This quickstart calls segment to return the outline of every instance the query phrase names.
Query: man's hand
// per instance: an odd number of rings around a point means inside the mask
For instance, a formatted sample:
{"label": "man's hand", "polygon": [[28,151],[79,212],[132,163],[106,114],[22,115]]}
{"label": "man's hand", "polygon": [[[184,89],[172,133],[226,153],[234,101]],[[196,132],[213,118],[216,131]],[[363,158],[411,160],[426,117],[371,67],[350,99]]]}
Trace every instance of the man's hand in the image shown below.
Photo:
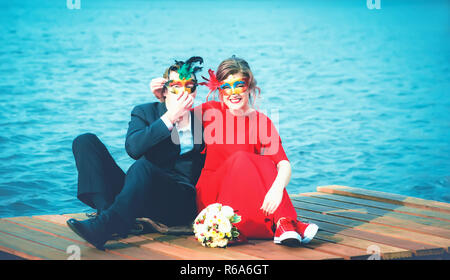
{"label": "man's hand", "polygon": [[[177,96],[177,97],[170,100],[168,103],[166,99],[167,112],[167,116],[169,120],[173,123],[177,122],[183,115],[192,108],[193,103],[194,99],[193,98],[190,94],[185,91]],[[168,93],[171,94],[173,93]]]}
{"label": "man's hand", "polygon": [[161,96],[164,88],[164,86],[167,81],[167,79],[163,78],[154,78],[156,79],[152,79],[150,83],[150,88],[153,93],[157,96]]}

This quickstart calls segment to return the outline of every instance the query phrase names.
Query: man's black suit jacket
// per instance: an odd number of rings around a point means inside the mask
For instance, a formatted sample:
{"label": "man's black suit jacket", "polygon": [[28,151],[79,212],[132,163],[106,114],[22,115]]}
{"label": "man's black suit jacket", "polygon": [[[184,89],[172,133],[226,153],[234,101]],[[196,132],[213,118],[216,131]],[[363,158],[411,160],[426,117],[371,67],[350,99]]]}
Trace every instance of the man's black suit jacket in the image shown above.
{"label": "man's black suit jacket", "polygon": [[191,132],[193,133],[194,144],[193,150],[180,156],[180,148],[178,134],[175,127],[170,131],[160,117],[167,111],[165,103],[157,102],[138,105],[132,111],[126,138],[125,146],[126,150],[130,157],[137,160],[143,156],[149,161],[159,167],[173,173],[175,180],[190,185],[194,187],[199,177],[204,164],[205,155],[201,153],[204,149],[202,121],[196,118],[193,111],[191,113]]}

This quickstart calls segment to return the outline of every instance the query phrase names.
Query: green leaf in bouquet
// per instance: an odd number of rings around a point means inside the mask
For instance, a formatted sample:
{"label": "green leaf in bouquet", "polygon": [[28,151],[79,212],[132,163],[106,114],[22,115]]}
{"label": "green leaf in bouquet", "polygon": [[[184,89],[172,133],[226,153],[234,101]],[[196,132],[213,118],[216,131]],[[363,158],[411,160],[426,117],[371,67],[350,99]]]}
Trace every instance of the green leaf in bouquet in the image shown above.
{"label": "green leaf in bouquet", "polygon": [[239,236],[239,232],[237,228],[236,227],[232,227],[231,232],[232,238],[237,238]]}
{"label": "green leaf in bouquet", "polygon": [[241,221],[241,216],[240,216],[236,214],[234,214],[234,215],[230,220],[230,222],[234,224],[235,223],[237,223]]}

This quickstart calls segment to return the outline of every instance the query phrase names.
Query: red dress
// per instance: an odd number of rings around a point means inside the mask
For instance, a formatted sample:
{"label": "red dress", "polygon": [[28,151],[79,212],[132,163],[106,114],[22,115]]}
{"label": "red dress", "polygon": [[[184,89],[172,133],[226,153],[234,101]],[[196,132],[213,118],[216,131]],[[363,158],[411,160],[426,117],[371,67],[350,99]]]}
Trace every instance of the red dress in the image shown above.
{"label": "red dress", "polygon": [[[197,207],[199,212],[208,205],[216,202],[232,207],[241,217],[241,222],[235,225],[246,238],[273,238],[275,223],[282,217],[297,218],[296,212],[285,189],[282,201],[273,215],[265,216],[261,208],[266,194],[277,176],[277,163],[282,160],[288,160],[275,127],[267,116],[262,113],[255,111],[247,116],[234,116],[229,113],[225,104],[215,101],[211,101],[200,105],[204,128],[204,137],[206,144],[206,161],[196,186],[197,196]],[[199,112],[198,108],[193,111]]]}

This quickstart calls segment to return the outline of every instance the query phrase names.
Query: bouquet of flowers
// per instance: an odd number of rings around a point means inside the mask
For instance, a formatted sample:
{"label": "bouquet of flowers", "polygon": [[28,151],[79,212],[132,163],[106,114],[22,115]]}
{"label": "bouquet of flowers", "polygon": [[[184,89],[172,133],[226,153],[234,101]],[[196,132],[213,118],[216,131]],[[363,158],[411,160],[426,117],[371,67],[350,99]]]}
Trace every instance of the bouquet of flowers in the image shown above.
{"label": "bouquet of flowers", "polygon": [[196,218],[193,225],[195,237],[204,247],[226,247],[229,241],[239,237],[239,231],[232,225],[241,221],[241,217],[237,215],[231,207],[227,206],[223,206],[219,203],[215,203],[208,206],[201,211]]}

